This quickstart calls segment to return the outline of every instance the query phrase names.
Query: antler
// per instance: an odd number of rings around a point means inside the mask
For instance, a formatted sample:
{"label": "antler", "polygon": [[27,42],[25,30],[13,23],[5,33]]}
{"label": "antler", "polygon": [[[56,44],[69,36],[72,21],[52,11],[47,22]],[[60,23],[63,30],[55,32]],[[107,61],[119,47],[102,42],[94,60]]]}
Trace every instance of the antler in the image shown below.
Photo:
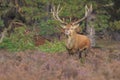
{"label": "antler", "polygon": [[76,24],[77,24],[85,19],[92,13],[93,9],[92,8],[92,3],[88,9],[88,6],[86,4],[85,9],[85,16],[82,18],[72,23],[73,25]]}
{"label": "antler", "polygon": [[67,24],[64,20],[60,19],[60,17],[58,15],[62,9],[61,7],[60,9],[60,3],[57,7],[57,10],[54,5],[51,9],[52,14],[54,19],[64,24]]}

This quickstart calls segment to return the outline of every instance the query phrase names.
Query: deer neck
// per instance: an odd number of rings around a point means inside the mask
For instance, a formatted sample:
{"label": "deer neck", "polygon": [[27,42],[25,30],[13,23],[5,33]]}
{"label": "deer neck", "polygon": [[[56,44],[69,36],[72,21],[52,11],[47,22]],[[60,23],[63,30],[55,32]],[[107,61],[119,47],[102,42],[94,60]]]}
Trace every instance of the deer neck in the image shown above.
{"label": "deer neck", "polygon": [[68,36],[67,38],[66,45],[68,49],[72,49],[74,45],[75,41],[75,39],[76,33],[74,31],[74,33]]}

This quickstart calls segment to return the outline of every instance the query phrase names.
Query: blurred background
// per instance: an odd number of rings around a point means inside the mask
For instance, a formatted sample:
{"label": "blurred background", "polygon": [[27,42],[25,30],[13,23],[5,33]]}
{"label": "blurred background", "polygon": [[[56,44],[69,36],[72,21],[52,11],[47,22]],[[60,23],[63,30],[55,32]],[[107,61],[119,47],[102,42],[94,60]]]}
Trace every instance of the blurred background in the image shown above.
{"label": "blurred background", "polygon": [[90,37],[92,42],[92,47],[97,46],[97,43],[104,42],[104,41],[112,43],[113,42],[119,42],[120,40],[120,4],[119,6],[120,1],[118,0],[58,0],[9,0],[0,0],[0,48],[15,51],[19,51],[29,49],[35,49],[37,45],[37,47],[46,43],[46,45],[39,47],[40,49],[47,46],[54,43],[55,41],[55,46],[62,48],[61,42],[62,44],[63,42],[64,37],[63,32],[60,26],[60,23],[54,20],[51,13],[51,9],[53,6],[57,6],[60,4],[61,9],[63,10],[59,13],[60,18],[64,18],[67,22],[71,22],[79,19],[83,17],[85,12],[84,10],[86,5],[90,6],[92,3],[93,9],[92,14],[85,20],[80,23],[80,29],[79,33],[84,34],[89,36],[89,29],[93,29],[93,33]]}

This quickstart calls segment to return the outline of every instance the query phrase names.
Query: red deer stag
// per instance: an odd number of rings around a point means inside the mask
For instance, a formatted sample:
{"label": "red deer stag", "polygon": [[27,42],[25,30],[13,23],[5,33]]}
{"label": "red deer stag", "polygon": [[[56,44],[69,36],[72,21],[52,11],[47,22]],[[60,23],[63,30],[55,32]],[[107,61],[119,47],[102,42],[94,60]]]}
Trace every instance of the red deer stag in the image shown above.
{"label": "red deer stag", "polygon": [[90,47],[90,40],[87,36],[83,35],[77,33],[76,28],[80,27],[79,26],[79,22],[83,21],[84,20],[91,14],[92,10],[92,5],[90,5],[89,9],[87,5],[85,7],[85,16],[82,18],[76,21],[68,23],[64,21],[64,18],[63,20],[58,16],[59,12],[63,9],[61,8],[60,10],[60,6],[59,4],[56,10],[55,6],[53,6],[53,8],[51,10],[52,14],[54,19],[58,21],[63,25],[60,26],[64,29],[64,33],[67,37],[66,44],[66,49],[68,50],[69,54],[78,53],[79,53],[79,58],[83,57],[82,56],[82,51],[86,50],[85,51],[85,56],[86,56]]}

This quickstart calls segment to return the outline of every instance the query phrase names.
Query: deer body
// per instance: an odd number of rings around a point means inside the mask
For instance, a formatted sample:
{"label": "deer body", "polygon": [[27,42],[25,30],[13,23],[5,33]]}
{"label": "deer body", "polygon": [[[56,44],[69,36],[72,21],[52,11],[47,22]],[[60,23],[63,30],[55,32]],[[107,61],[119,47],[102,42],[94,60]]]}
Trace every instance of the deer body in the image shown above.
{"label": "deer body", "polygon": [[86,50],[85,56],[86,54],[87,56],[87,52],[90,48],[90,42],[89,38],[83,35],[77,34],[75,34],[75,35],[68,38],[67,40],[66,47],[69,53],[70,54],[79,53],[79,56],[80,58],[82,53],[81,52],[85,50]]}
{"label": "deer body", "polygon": [[[75,29],[80,25],[75,25],[77,26],[72,26],[68,28],[66,25],[65,29],[66,41],[66,49],[68,50],[69,54],[79,53],[79,54],[81,58],[81,52],[84,50],[88,51],[90,47],[90,40],[87,36],[83,35],[77,33]],[[84,53],[87,54],[87,53],[88,52]]]}
{"label": "deer body", "polygon": [[68,37],[67,42],[66,40],[66,45],[68,49],[73,49],[78,50],[78,49],[82,51],[83,50],[90,47],[90,41],[88,37],[83,35],[78,34],[74,34],[74,36],[72,36]]}

